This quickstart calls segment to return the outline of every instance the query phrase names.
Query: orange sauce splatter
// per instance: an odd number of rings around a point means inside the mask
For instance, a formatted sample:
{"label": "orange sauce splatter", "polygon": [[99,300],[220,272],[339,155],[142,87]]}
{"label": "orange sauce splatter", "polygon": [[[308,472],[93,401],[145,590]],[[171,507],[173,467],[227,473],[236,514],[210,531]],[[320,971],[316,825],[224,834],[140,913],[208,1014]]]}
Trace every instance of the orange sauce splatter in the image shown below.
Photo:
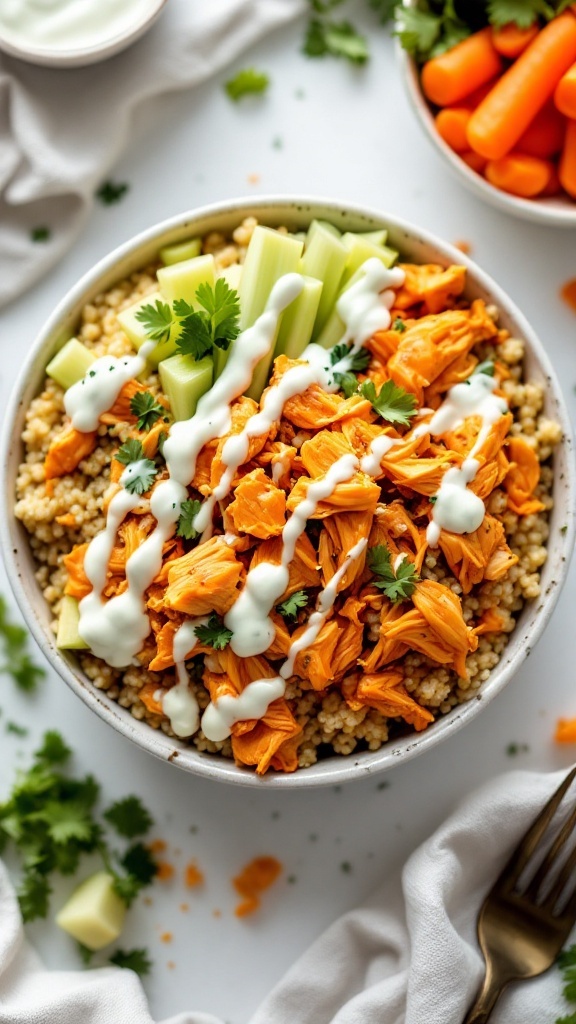
{"label": "orange sauce splatter", "polygon": [[185,903],[181,903],[180,906],[180,911],[185,913],[189,911],[189,904]]}
{"label": "orange sauce splatter", "polygon": [[239,875],[232,879],[233,885],[243,900],[235,908],[235,914],[240,917],[248,915],[256,911],[260,905],[260,894],[274,883],[282,871],[282,866],[276,858],[268,856],[256,857],[244,867]]}
{"label": "orange sauce splatter", "polygon": [[261,179],[261,175],[257,173],[253,173],[248,175],[247,180],[249,184],[255,185],[259,184]]}
{"label": "orange sauce splatter", "polygon": [[167,968],[171,970],[175,969],[176,964],[172,961],[168,961],[167,964]]}
{"label": "orange sauce splatter", "polygon": [[159,839],[155,839],[149,844],[149,848],[151,852],[157,854],[161,853],[165,851],[167,847],[166,841]]}
{"label": "orange sauce splatter", "polygon": [[562,718],[557,721],[555,734],[554,738],[556,743],[576,743],[576,718],[570,719],[562,719]]}
{"label": "orange sauce splatter", "polygon": [[214,909],[213,912],[213,917],[218,918],[222,917],[221,916],[221,910],[219,909]]}
{"label": "orange sauce splatter", "polygon": [[163,932],[160,936],[160,941],[164,943],[169,943],[173,940],[173,936],[171,932]]}
{"label": "orange sauce splatter", "polygon": [[576,313],[576,277],[565,282],[562,286],[560,292],[561,297],[572,310]]}
{"label": "orange sauce splatter", "polygon": [[185,867],[185,885],[189,888],[194,888],[204,883],[204,876],[193,860]]}
{"label": "orange sauce splatter", "polygon": [[174,875],[174,866],[168,862],[164,861],[159,861],[157,865],[157,873],[156,877],[161,881],[167,881],[171,879]]}
{"label": "orange sauce splatter", "polygon": [[472,251],[472,246],[470,242],[463,240],[459,240],[454,243],[454,247],[466,255],[470,254]]}

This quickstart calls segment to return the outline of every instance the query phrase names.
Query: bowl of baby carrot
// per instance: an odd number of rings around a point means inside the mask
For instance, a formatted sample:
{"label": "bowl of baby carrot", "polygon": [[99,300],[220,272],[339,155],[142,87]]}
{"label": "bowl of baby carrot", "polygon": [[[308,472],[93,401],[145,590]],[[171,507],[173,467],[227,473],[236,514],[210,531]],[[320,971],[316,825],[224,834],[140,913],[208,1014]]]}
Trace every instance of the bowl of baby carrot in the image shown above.
{"label": "bowl of baby carrot", "polygon": [[431,748],[478,715],[512,678],[549,619],[567,570],[574,534],[575,491],[569,418],[544,348],[511,300],[467,257],[417,227],[378,211],[320,199],[261,197],[203,207],[155,226],[107,256],[79,281],[54,312],[30,350],[5,418],[2,448],[5,476],[0,534],[8,575],[31,631],[56,672],[93,712],[139,747],[196,775],[240,785],[281,788],[332,784],[380,772]]}
{"label": "bowl of baby carrot", "polygon": [[559,227],[576,227],[576,5],[516,5],[512,11],[498,0],[488,6],[467,4],[465,0],[449,5],[437,0],[425,6],[416,0],[398,9],[396,28],[409,98],[427,134],[461,182],[494,205],[522,218]]}

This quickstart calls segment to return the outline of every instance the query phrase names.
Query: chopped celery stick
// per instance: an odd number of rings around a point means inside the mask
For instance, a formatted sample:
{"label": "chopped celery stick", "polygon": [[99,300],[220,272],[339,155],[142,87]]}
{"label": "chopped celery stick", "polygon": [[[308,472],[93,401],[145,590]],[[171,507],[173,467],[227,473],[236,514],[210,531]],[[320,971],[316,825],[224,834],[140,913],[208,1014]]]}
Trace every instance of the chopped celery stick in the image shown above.
{"label": "chopped celery stick", "polygon": [[345,286],[362,264],[371,258],[375,257],[381,260],[385,267],[391,267],[398,256],[397,252],[385,246],[375,245],[358,234],[346,233],[342,238],[342,242],[348,251],[348,260],[343,275],[341,285]]}
{"label": "chopped celery stick", "polygon": [[318,226],[319,227],[333,235],[335,238],[340,238],[341,234],[340,230],[335,225],[328,221],[316,219],[312,221],[308,229],[307,235],[308,241],[310,237],[311,231],[314,232]]}
{"label": "chopped celery stick", "polygon": [[[339,315],[337,311],[335,302],[334,307],[320,335],[315,340],[315,342],[325,348],[329,349],[340,342],[346,330],[345,324]],[[337,297],[336,303],[343,293],[363,276],[359,268],[346,284],[341,288]]]}
{"label": "chopped celery stick", "polygon": [[80,618],[78,602],[75,598],[66,594],[62,599],[58,623],[58,628],[56,642],[58,648],[64,650],[72,650],[87,649],[89,645],[83,640],[79,633],[78,628]]}
{"label": "chopped celery stick", "polygon": [[320,333],[333,307],[349,253],[338,236],[328,230],[324,222],[313,220],[308,231],[306,247],[301,262],[301,272],[307,276],[317,278],[324,282],[313,332],[314,337]]}
{"label": "chopped celery stick", "polygon": [[[116,315],[122,329],[137,350],[149,340],[144,325],[135,317],[142,307],[150,304],[154,306],[158,300],[166,301],[160,292],[154,292]],[[179,326],[175,323],[171,329],[168,341],[158,342],[148,357],[147,361],[151,367],[156,368],[160,361],[172,355],[177,351],[176,340],[180,332]]]}
{"label": "chopped celery stick", "polygon": [[95,357],[77,338],[71,338],[60,350],[49,363],[45,372],[66,390],[84,377],[89,367],[95,361]]}
{"label": "chopped celery stick", "polygon": [[356,233],[358,237],[379,246],[384,246],[387,240],[388,233],[386,229],[374,230],[376,231]]}
{"label": "chopped celery stick", "polygon": [[304,287],[300,295],[292,302],[283,315],[274,353],[275,357],[282,354],[294,359],[299,358],[310,341],[322,292],[322,281],[307,276],[304,280]]}
{"label": "chopped celery stick", "polygon": [[292,237],[298,241],[300,241],[304,244],[306,240],[306,232],[302,231],[298,231],[300,232],[293,232],[291,233],[291,237]]}
{"label": "chopped celery stick", "polygon": [[197,361],[190,355],[178,354],[162,361],[159,366],[159,371],[162,388],[170,404],[171,410],[175,420],[185,420],[194,415],[198,400],[212,386],[213,376],[213,360],[209,355]]}
{"label": "chopped celery stick", "polygon": [[123,927],[126,911],[126,904],[116,892],[114,888],[114,877],[106,871],[99,871],[82,883],[73,893],[64,906],[56,916],[56,923],[65,931],[88,948],[94,951],[101,949],[119,937]]}
{"label": "chopped celery stick", "polygon": [[[239,291],[240,283],[242,275],[242,265],[238,264],[232,264],[218,272],[218,278],[223,278],[231,289]],[[232,347],[234,340],[226,351],[217,346],[213,346],[214,376],[215,381],[220,376],[227,362]]]}
{"label": "chopped celery stick", "polygon": [[214,257],[210,254],[199,256],[160,268],[156,273],[163,299],[171,304],[177,299],[182,299],[197,309],[196,292],[200,284],[207,283],[213,288],[215,281],[215,274]]}
{"label": "chopped celery stick", "polygon": [[[264,310],[274,284],[286,273],[299,271],[303,246],[302,242],[269,228],[258,225],[254,231],[247,249],[240,286],[240,326],[242,331],[253,325]],[[258,401],[267,382],[273,351],[273,345],[269,354],[261,360],[254,369],[251,385],[247,392],[248,396]]]}
{"label": "chopped celery stick", "polygon": [[188,240],[184,242],[167,246],[160,249],[159,254],[164,265],[172,265],[195,257],[199,255],[201,250],[201,239],[197,237]]}

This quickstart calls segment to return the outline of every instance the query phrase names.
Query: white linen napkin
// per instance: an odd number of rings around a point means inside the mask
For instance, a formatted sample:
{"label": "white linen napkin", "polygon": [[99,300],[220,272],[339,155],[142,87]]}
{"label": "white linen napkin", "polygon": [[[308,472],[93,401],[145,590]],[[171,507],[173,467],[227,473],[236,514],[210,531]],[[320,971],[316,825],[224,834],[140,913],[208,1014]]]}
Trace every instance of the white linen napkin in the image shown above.
{"label": "white linen napkin", "polygon": [[[0,53],[0,307],[24,291],[63,255],[81,229],[94,200],[93,194],[129,142],[135,109],[156,95],[195,86],[209,78],[268,32],[298,16],[306,8],[303,0],[169,0],[156,25],[138,42],[118,56],[86,68],[64,70],[36,67]],[[33,243],[30,231],[41,224],[49,226],[52,234],[47,242]]]}
{"label": "white linen napkin", "polygon": [[[392,875],[365,905],[343,916],[302,956],[256,1012],[249,1024],[461,1024],[481,982],[484,966],[474,933],[480,903],[522,835],[566,773],[510,772],[494,780],[466,798],[450,818],[411,856],[400,875]],[[14,892],[0,863],[0,1024],[153,1024],[138,979],[129,971],[112,968],[66,972],[46,971],[24,939]],[[493,1024],[550,1024],[569,1011],[562,998],[560,973],[554,968],[539,978],[509,986],[492,1015]],[[220,1024],[215,1018],[202,1012],[181,1013],[162,1024]]]}

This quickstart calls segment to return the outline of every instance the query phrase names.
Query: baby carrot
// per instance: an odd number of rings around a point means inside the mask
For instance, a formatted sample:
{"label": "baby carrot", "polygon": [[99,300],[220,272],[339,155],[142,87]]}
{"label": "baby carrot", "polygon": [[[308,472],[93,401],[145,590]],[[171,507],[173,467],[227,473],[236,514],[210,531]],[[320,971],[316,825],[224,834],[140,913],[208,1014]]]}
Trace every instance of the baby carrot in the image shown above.
{"label": "baby carrot", "polygon": [[474,112],[468,125],[467,134],[470,147],[491,160],[498,160],[512,150],[532,120],[552,95],[559,80],[576,59],[576,19],[572,13],[566,12],[547,24],[514,64],[504,73],[491,92]]}
{"label": "baby carrot", "polygon": [[528,28],[520,28],[514,23],[510,23],[498,29],[492,28],[492,39],[494,47],[501,56],[512,60],[516,58],[522,53],[538,34],[540,25],[536,22]]}
{"label": "baby carrot", "polygon": [[554,94],[554,102],[557,109],[563,114],[568,117],[576,119],[576,63],[574,63],[563,76],[556,87]]}
{"label": "baby carrot", "polygon": [[565,140],[559,166],[559,177],[562,187],[574,198],[576,198],[576,120],[569,120],[566,132]]}
{"label": "baby carrot", "polygon": [[487,163],[487,159],[473,151],[469,150],[470,151],[463,152],[459,154],[462,160],[474,171],[479,174],[483,174]]}
{"label": "baby carrot", "polygon": [[466,135],[466,127],[471,115],[471,111],[461,107],[449,107],[439,111],[435,118],[435,123],[438,133],[448,146],[457,152],[462,152],[469,148]]}
{"label": "baby carrot", "polygon": [[421,80],[424,93],[431,102],[443,107],[455,104],[502,71],[502,62],[492,43],[492,32],[489,27],[470,36],[445,53],[428,61],[423,67]]}
{"label": "baby carrot", "polygon": [[539,112],[515,145],[515,149],[526,154],[546,158],[551,157],[562,149],[565,131],[565,120],[556,108],[552,102],[548,102]]}
{"label": "baby carrot", "polygon": [[555,166],[553,166],[551,175],[548,183],[540,194],[539,198],[555,196],[559,194],[562,190],[562,188],[557,170]]}
{"label": "baby carrot", "polygon": [[488,181],[497,188],[521,197],[529,198],[539,195],[547,186],[552,175],[553,165],[548,161],[519,153],[511,153],[498,160],[489,161],[485,170],[485,175]]}

